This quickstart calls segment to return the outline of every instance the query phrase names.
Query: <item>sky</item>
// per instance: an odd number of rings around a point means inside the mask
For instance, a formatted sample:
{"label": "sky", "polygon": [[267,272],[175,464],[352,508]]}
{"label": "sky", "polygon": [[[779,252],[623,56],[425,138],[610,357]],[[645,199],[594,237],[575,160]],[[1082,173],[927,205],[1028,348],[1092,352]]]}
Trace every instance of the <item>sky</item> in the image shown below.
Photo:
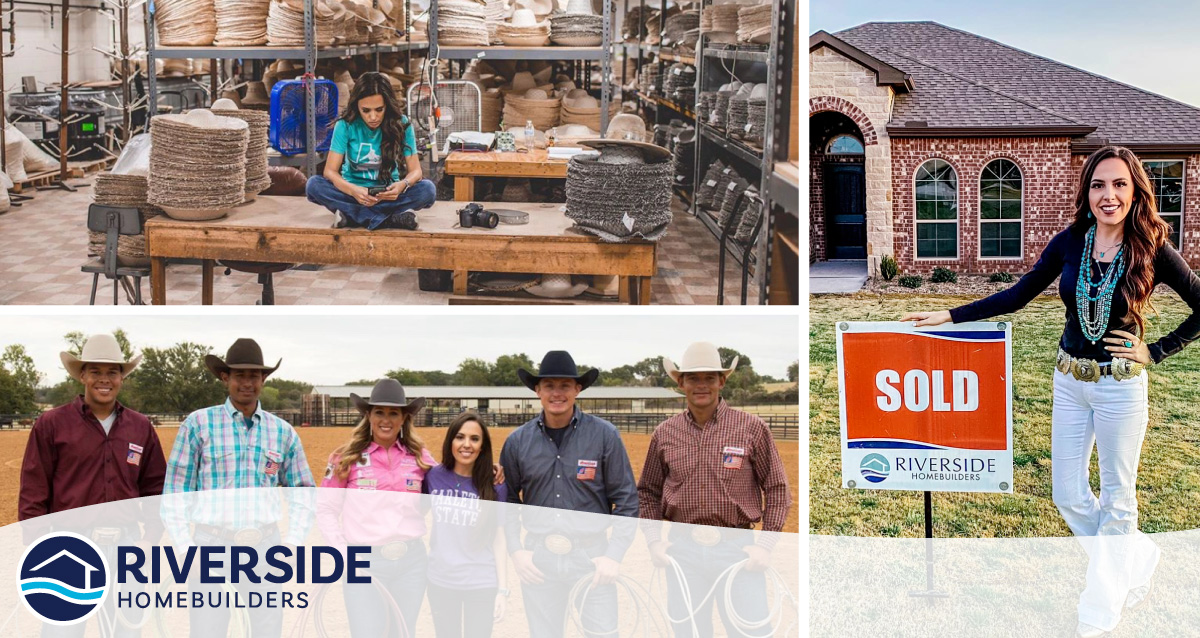
{"label": "sky", "polygon": [[1,315],[0,350],[13,343],[23,343],[48,386],[67,378],[58,356],[66,347],[63,335],[74,330],[90,334],[124,328],[135,348],[168,347],[184,340],[208,345],[221,357],[237,337],[253,337],[262,347],[268,363],[284,359],[276,376],[321,385],[338,385],[353,380],[379,377],[393,368],[454,371],[464,358],[480,358],[490,361],[503,354],[526,353],[536,364],[548,350],[568,349],[578,364],[610,368],[665,354],[677,362],[691,341],[709,341],[738,350],[752,359],[756,372],[785,379],[787,367],[799,358],[799,320],[797,316],[614,315],[592,316],[356,316],[352,314],[335,316],[94,316],[83,319],[73,316]]}
{"label": "sky", "polygon": [[893,0],[811,0],[809,34],[822,30],[831,33],[869,21],[934,21],[1180,101],[1200,108],[1200,83],[1193,67],[1200,58],[1200,38],[1195,34],[1200,25],[1200,2],[1180,0],[1121,1],[1037,0],[1006,0],[1002,2],[926,0],[922,2],[897,2]]}

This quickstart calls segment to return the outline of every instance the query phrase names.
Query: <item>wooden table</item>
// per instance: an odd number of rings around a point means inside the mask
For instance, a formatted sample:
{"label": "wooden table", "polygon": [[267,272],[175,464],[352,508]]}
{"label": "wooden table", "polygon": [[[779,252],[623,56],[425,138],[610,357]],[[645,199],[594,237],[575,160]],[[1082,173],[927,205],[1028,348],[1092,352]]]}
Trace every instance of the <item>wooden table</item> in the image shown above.
{"label": "wooden table", "polygon": [[152,302],[157,305],[166,304],[166,259],[171,258],[202,259],[202,304],[213,304],[213,272],[216,260],[440,269],[453,271],[454,294],[467,293],[467,274],[472,271],[598,275],[616,275],[620,278],[621,301],[636,304],[650,303],[650,279],[656,272],[655,242],[603,243],[596,237],[570,230],[573,223],[561,210],[562,204],[505,203],[503,207],[529,212],[530,223],[486,229],[456,227],[458,203],[437,201],[432,208],[418,211],[419,231],[330,228],[334,216],[323,207],[295,197],[259,196],[255,201],[237,207],[226,217],[213,221],[187,222],[160,216],[146,222],[147,249],[151,259]]}
{"label": "wooden table", "polygon": [[492,152],[482,153],[455,151],[448,155],[445,162],[445,174],[454,176],[455,201],[470,201],[474,199],[474,182],[476,177],[513,177],[566,179],[569,159],[550,159],[545,149],[535,149],[530,152]]}

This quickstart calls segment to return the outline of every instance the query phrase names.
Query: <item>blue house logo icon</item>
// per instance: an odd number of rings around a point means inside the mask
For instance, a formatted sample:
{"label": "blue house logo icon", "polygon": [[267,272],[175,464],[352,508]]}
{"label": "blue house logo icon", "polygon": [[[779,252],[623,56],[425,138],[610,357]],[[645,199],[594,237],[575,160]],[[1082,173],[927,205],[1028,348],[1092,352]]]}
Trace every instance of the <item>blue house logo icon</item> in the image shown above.
{"label": "blue house logo icon", "polygon": [[872,453],[865,456],[860,463],[860,470],[865,479],[872,483],[879,483],[886,479],[890,473],[890,463],[885,457],[877,453]]}
{"label": "blue house logo icon", "polygon": [[78,534],[67,532],[57,532],[42,537],[25,551],[19,564],[17,586],[25,605],[35,615],[47,623],[58,625],[70,625],[85,621],[101,607],[108,592],[108,564],[103,554],[92,541]]}

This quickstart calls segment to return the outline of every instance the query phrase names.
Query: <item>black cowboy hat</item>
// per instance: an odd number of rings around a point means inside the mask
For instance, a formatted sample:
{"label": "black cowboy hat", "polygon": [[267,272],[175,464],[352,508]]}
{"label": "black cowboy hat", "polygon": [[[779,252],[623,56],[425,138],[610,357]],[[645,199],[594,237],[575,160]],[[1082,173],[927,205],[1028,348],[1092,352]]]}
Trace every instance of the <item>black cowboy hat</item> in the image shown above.
{"label": "black cowboy hat", "polygon": [[577,367],[571,355],[565,351],[550,351],[544,357],[540,364],[536,375],[524,369],[518,369],[517,374],[522,383],[533,391],[542,378],[568,378],[573,379],[585,389],[591,385],[598,379],[599,369],[593,369],[583,374],[579,374]]}
{"label": "black cowboy hat", "polygon": [[357,394],[351,393],[350,398],[358,410],[364,415],[368,413],[372,406],[397,407],[409,414],[415,414],[425,405],[425,398],[417,398],[407,402],[403,386],[396,379],[386,378],[378,381],[373,388],[369,399],[364,399]]}
{"label": "black cowboy hat", "polygon": [[261,347],[253,339],[239,338],[229,348],[224,360],[212,354],[206,355],[204,361],[207,368],[219,379],[222,372],[228,373],[231,369],[253,369],[262,370],[264,379],[279,368],[282,358],[273,367],[265,366]]}

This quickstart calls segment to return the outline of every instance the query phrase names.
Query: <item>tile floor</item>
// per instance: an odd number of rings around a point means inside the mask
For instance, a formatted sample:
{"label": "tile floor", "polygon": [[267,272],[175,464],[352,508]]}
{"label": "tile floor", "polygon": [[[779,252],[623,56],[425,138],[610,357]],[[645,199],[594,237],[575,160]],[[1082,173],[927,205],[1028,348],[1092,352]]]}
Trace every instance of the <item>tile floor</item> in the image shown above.
{"label": "tile floor", "polygon": [[[78,269],[86,260],[86,209],[91,200],[91,177],[71,181],[81,187],[74,193],[58,190],[33,192],[33,199],[0,215],[0,236],[4,241],[0,257],[0,304],[87,304],[92,277]],[[311,270],[292,270],[275,276],[276,304],[337,304],[447,304],[451,294],[419,291],[416,270],[325,266]],[[659,243],[659,272],[652,282],[652,302],[658,304],[717,304],[717,242],[699,221],[679,209],[668,233]],[[227,275],[218,267],[214,288],[215,304],[254,304],[262,295],[255,275],[237,272]],[[172,304],[198,304],[200,299],[200,267],[192,264],[171,264],[168,268],[168,302]],[[740,272],[735,261],[728,258],[726,303],[735,304],[739,302]],[[112,304],[112,286],[102,278],[96,303]],[[149,301],[149,281],[144,281],[143,296]],[[758,298],[751,285],[750,304]]]}

